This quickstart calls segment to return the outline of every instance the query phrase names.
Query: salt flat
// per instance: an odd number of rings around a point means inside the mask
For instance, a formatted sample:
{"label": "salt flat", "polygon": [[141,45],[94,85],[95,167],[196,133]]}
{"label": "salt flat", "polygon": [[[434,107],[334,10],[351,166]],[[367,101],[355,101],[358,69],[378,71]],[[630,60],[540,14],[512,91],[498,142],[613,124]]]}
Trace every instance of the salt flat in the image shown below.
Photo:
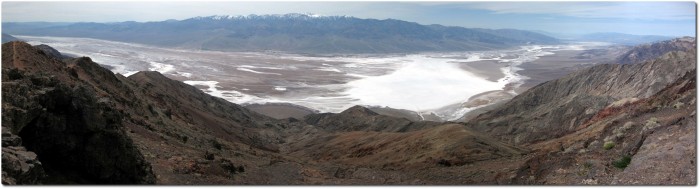
{"label": "salt flat", "polygon": [[98,63],[111,66],[113,72],[128,76],[139,71],[158,71],[169,77],[197,87],[210,94],[238,104],[255,103],[292,103],[318,110],[322,112],[339,112],[354,105],[368,105],[404,109],[426,113],[433,112],[444,119],[449,120],[460,118],[464,113],[479,107],[461,105],[476,95],[491,91],[501,91],[511,94],[517,93],[516,89],[527,81],[530,77],[520,74],[522,64],[555,54],[560,51],[570,52],[605,46],[601,43],[580,43],[561,45],[531,45],[506,50],[466,52],[406,54],[366,55],[342,55],[326,57],[279,53],[275,52],[226,52],[164,48],[135,44],[84,38],[17,36],[33,45],[46,44],[55,48],[60,52],[80,56],[88,56]]}

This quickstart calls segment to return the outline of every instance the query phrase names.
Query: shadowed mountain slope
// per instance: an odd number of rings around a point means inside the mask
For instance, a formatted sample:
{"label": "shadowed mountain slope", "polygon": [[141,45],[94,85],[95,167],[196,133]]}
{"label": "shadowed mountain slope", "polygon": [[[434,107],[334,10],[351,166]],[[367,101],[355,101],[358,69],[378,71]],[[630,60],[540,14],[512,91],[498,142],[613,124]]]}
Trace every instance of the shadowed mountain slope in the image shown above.
{"label": "shadowed mountain slope", "polygon": [[403,132],[413,130],[418,130],[438,125],[441,123],[425,121],[414,122],[404,118],[400,118],[381,115],[367,108],[360,106],[354,106],[338,114],[330,113],[314,114],[305,116],[305,121],[307,124],[314,125],[328,131],[373,131],[396,132]]}

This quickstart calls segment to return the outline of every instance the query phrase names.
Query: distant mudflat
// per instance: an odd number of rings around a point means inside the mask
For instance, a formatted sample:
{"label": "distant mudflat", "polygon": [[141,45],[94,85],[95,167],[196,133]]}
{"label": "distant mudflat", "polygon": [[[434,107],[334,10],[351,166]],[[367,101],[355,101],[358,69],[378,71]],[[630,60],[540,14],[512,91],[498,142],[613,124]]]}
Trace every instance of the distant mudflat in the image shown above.
{"label": "distant mudflat", "polygon": [[597,56],[584,56],[586,57],[579,56],[582,51],[580,50],[573,50],[559,51],[554,54],[541,57],[535,61],[527,62],[521,65],[522,70],[517,72],[529,78],[516,91],[521,92],[543,82],[563,77],[576,70],[592,66],[593,65],[612,61],[624,51],[617,49],[611,49],[605,51]]}
{"label": "distant mudflat", "polygon": [[487,80],[496,82],[500,79],[506,76],[501,70],[504,67],[508,65],[504,64],[499,64],[497,60],[481,60],[483,61],[468,62],[460,63],[459,66],[461,68],[480,77],[487,79]]}
{"label": "distant mudflat", "polygon": [[[64,53],[91,57],[94,61],[108,66],[116,73],[127,75],[146,70],[158,71],[169,77],[195,86],[210,94],[238,104],[270,104],[250,107],[261,112],[268,112],[271,117],[298,117],[308,112],[298,107],[286,107],[285,102],[323,112],[339,112],[355,105],[362,105],[414,111],[422,115],[435,115],[444,120],[458,119],[467,112],[496,101],[488,95],[506,98],[550,77],[552,79],[564,72],[593,60],[567,60],[568,57],[586,49],[602,47],[606,44],[590,43],[581,43],[561,45],[531,45],[507,50],[443,53],[397,54],[370,55],[362,54],[321,57],[279,53],[225,52],[163,48],[134,44],[82,38],[17,36],[33,44],[47,44]],[[478,94],[480,102],[471,102]]]}

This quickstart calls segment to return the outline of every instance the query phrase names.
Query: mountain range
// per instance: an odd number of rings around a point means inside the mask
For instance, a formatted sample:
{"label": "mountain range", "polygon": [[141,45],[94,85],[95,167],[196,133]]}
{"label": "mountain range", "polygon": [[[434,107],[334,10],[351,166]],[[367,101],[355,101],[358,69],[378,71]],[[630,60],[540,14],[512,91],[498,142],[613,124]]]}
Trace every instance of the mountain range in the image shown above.
{"label": "mountain range", "polygon": [[401,53],[431,51],[456,51],[500,49],[529,44],[551,44],[560,43],[557,39],[534,32],[511,29],[476,29],[436,25],[422,25],[417,23],[391,19],[363,19],[346,16],[321,16],[310,14],[285,14],[280,15],[217,16],[197,17],[181,20],[170,20],[155,22],[78,23],[2,23],[3,32],[15,35],[54,36],[63,37],[82,37],[145,44],[166,47],[227,51],[281,51],[299,53]]}
{"label": "mountain range", "polygon": [[[597,65],[536,86],[466,122],[418,122],[382,115],[362,106],[356,106],[336,114],[311,114],[302,118],[276,119],[259,114],[239,105],[211,96],[192,86],[168,78],[157,72],[143,71],[127,77],[110,72],[87,57],[76,58],[60,56],[47,46],[35,47],[23,42],[14,41],[2,44],[2,184],[327,184],[554,184],[634,185],[667,184],[696,185],[696,43],[694,38],[681,38],[663,42],[669,44],[634,48],[639,58],[629,62]],[[655,48],[668,46],[680,48]]]}
{"label": "mountain range", "polygon": [[604,32],[600,33],[594,33],[582,35],[575,38],[576,40],[585,41],[593,41],[606,42],[625,45],[636,45],[661,41],[668,40],[675,38],[670,36],[648,35],[636,35],[619,33],[609,32]]}
{"label": "mountain range", "polygon": [[631,46],[668,40],[675,38],[671,36],[651,35],[638,35],[621,33],[611,32],[600,32],[581,34],[561,33],[551,32],[539,30],[532,31],[539,33],[549,36],[557,38],[563,41],[578,41],[591,42],[589,41],[602,42],[612,43],[614,44]]}

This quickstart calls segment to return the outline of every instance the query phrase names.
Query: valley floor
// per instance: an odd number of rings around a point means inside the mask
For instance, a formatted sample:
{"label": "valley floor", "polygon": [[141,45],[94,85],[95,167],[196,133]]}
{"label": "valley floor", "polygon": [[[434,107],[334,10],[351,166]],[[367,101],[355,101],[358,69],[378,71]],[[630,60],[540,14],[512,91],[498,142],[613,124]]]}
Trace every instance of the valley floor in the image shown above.
{"label": "valley floor", "polygon": [[[273,117],[297,116],[309,113],[308,108],[323,112],[340,112],[354,105],[393,108],[392,115],[401,113],[402,117],[435,120],[457,120],[466,112],[482,106],[506,100],[539,83],[560,77],[573,71],[599,63],[610,61],[622,52],[618,49],[609,50],[607,44],[589,43],[577,43],[557,45],[534,45],[494,51],[443,53],[365,55],[309,56],[279,53],[230,52],[206,51],[190,51],[111,41],[84,38],[17,36],[35,45],[44,44],[52,46],[62,53],[89,57],[113,71],[128,76],[139,71],[159,71],[170,78],[194,85],[209,94],[240,104],[258,104],[254,110]],[[271,108],[263,108],[267,102],[274,108],[287,103],[296,105],[286,107],[284,112],[274,111],[270,113]],[[596,52],[595,56],[590,56],[591,51]]]}
{"label": "valley floor", "polygon": [[[663,43],[681,49],[671,50],[656,58],[629,65],[608,64],[591,66],[572,60],[570,65],[551,66],[552,62],[531,63],[535,75],[544,67],[566,70],[577,69],[567,76],[538,85],[463,122],[419,121],[384,114],[402,114],[400,110],[391,110],[354,106],[337,113],[314,113],[278,119],[263,115],[242,106],[207,94],[200,89],[172,79],[157,71],[142,71],[129,76],[116,75],[87,58],[69,58],[54,56],[46,51],[22,42],[4,43],[2,50],[2,134],[3,184],[112,184],[219,185],[226,184],[277,185],[299,184],[376,185],[382,184],[475,185],[509,184],[514,185],[593,185],[666,184],[693,185],[697,183],[696,148],[696,68],[695,39],[678,39]],[[296,111],[273,107],[278,115]],[[259,110],[272,107],[250,107]]]}

